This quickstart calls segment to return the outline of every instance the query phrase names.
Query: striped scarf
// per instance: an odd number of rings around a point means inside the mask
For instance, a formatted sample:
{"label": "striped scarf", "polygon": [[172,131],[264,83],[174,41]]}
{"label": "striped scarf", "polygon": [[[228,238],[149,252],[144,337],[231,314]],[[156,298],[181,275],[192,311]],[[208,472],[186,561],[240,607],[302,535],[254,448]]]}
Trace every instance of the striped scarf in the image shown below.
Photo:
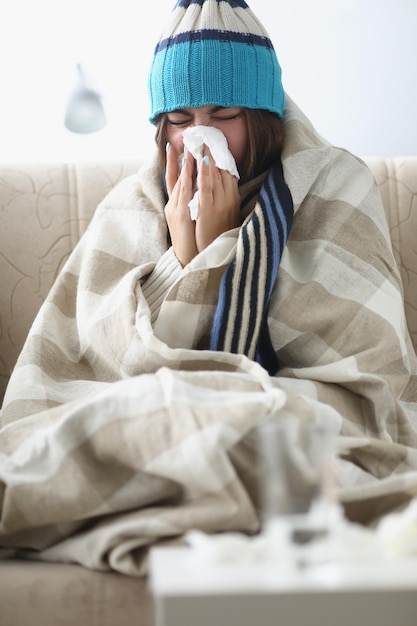
{"label": "striped scarf", "polygon": [[290,192],[284,180],[281,162],[278,162],[270,171],[260,191],[259,200],[250,218],[241,228],[237,244],[236,255],[232,263],[223,275],[219,292],[219,298],[212,325],[210,349],[243,354],[260,363],[272,375],[278,370],[278,361],[270,339],[267,322],[269,302],[276,281],[280,260],[292,224],[293,214],[293,204]]}

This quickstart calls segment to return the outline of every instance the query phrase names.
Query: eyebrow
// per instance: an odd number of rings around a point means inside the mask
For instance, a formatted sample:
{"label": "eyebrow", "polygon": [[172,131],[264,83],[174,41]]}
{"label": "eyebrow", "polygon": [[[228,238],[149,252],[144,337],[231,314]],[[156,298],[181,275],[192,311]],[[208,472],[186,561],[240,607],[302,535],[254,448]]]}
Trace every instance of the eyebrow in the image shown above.
{"label": "eyebrow", "polygon": [[[176,109],[172,111],[171,112],[171,113],[180,114],[185,116],[189,116],[191,115],[190,111],[189,111],[185,109]],[[210,108],[208,112],[211,113],[215,113],[225,109],[229,107],[219,106],[214,106]]]}

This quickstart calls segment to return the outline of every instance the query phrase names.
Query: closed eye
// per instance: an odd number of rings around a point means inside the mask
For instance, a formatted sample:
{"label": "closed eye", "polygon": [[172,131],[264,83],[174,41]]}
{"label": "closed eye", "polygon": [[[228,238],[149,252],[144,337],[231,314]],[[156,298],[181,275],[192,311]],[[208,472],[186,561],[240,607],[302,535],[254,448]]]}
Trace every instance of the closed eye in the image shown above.
{"label": "closed eye", "polygon": [[241,116],[241,115],[240,111],[239,113],[232,115],[229,116],[213,117],[214,120],[219,121],[229,121],[237,119]]}
{"label": "closed eye", "polygon": [[[230,109],[219,106],[211,107],[211,110],[206,113],[206,121],[208,125],[213,124],[218,124],[235,120],[240,118],[242,114],[242,109]],[[188,110],[184,109],[178,109],[167,116],[167,124],[173,127],[184,127],[190,125],[194,119],[194,115],[190,114]]]}
{"label": "closed eye", "polygon": [[168,123],[171,127],[172,126],[178,127],[183,125],[187,125],[191,123],[191,119],[181,120],[172,120],[168,118]]}

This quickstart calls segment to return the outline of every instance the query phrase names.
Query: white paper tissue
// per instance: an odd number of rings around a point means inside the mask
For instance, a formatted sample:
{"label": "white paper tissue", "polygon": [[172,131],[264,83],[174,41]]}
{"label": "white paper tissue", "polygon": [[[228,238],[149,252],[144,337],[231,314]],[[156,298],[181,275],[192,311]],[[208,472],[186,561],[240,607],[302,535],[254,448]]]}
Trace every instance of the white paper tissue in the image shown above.
{"label": "white paper tissue", "polygon": [[391,513],[381,519],[376,528],[369,528],[350,522],[341,515],[336,517],[328,535],[303,546],[290,545],[284,526],[278,523],[272,525],[257,536],[251,537],[238,533],[223,533],[211,535],[195,530],[188,531],[185,538],[197,561],[208,564],[217,565],[255,563],[278,563],[286,565],[301,556],[304,561],[312,565],[327,562],[359,565],[363,563],[368,565],[391,562],[400,559],[415,559],[417,555],[417,497],[401,512]]}
{"label": "white paper tissue", "polygon": [[[188,127],[183,133],[183,140],[185,148],[191,153],[196,160],[197,166],[197,170],[199,170],[203,156],[204,145],[206,145],[210,150],[217,167],[228,171],[238,179],[240,178],[234,158],[228,147],[227,139],[220,130],[214,127],[204,126],[199,125]],[[193,220],[196,220],[198,215],[199,201],[198,189],[196,189],[193,197],[189,204],[190,210],[190,215]]]}
{"label": "white paper tissue", "polygon": [[385,552],[389,557],[396,558],[417,558],[417,498],[414,498],[406,508],[400,512],[394,512],[382,518],[381,519],[376,529],[376,533],[379,544],[383,546]]}

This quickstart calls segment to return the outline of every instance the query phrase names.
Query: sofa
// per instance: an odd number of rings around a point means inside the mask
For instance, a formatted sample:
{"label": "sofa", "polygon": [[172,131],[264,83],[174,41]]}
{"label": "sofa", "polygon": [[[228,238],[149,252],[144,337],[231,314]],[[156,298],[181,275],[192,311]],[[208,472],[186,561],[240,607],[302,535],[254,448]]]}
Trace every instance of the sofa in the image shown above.
{"label": "sofa", "polygon": [[[10,374],[34,317],[66,259],[86,228],[96,206],[115,184],[138,169],[139,161],[132,160],[104,162],[0,164],[0,403]],[[25,626],[35,622],[43,626],[131,626],[152,626],[154,619],[153,599],[145,579],[132,578],[111,572],[93,572],[77,565],[11,560],[0,560],[0,626]],[[379,187],[389,223],[393,247],[401,270],[404,288],[404,305],[412,340],[417,348],[417,157],[391,158],[368,157],[364,159],[370,168]]]}

